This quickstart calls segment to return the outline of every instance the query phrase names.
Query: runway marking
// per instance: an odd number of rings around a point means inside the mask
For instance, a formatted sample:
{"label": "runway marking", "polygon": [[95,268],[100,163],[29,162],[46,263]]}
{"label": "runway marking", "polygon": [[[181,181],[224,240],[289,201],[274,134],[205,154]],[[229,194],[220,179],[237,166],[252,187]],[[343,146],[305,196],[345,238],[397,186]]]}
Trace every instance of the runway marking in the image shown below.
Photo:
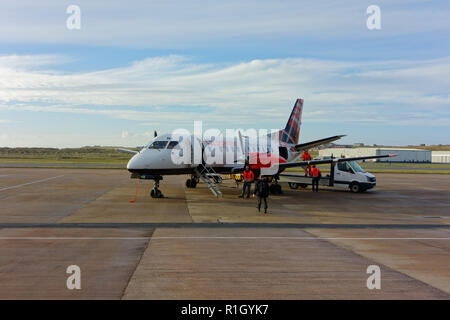
{"label": "runway marking", "polygon": [[369,237],[219,237],[215,236],[207,237],[173,237],[167,236],[169,237],[0,237],[0,240],[209,240],[213,239],[220,240],[257,240],[261,239],[272,240],[412,240],[410,241],[419,240],[450,240],[450,237],[445,238],[441,237],[435,238],[410,238],[406,237],[402,238],[397,237],[393,238]]}
{"label": "runway marking", "polygon": [[361,224],[309,224],[287,223],[273,223],[269,222],[253,223],[240,223],[236,222],[224,223],[216,223],[176,222],[172,223],[168,222],[152,223],[148,222],[136,223],[80,223],[0,223],[0,229],[36,228],[44,228],[48,229],[57,228],[65,229],[84,228],[88,229],[97,228],[130,229],[179,228],[181,229],[202,228],[233,229],[250,228],[264,229],[268,228],[285,229],[283,228],[294,229],[370,229],[450,229],[450,224]]}
{"label": "runway marking", "polygon": [[6,187],[2,188],[0,188],[0,191],[2,191],[16,188],[20,188],[20,187],[33,184],[50,180],[58,178],[63,176],[65,175],[58,175],[60,176],[56,176],[48,178],[38,180],[25,183],[13,186]]}

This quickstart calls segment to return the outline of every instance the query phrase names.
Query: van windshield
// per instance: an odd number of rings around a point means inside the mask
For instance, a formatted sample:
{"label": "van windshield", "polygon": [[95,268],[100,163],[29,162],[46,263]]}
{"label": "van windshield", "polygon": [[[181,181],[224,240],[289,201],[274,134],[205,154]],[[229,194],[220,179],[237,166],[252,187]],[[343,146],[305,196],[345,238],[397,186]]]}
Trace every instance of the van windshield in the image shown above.
{"label": "van windshield", "polygon": [[355,172],[365,172],[359,165],[356,161],[351,161],[347,162],[349,165],[354,171]]}

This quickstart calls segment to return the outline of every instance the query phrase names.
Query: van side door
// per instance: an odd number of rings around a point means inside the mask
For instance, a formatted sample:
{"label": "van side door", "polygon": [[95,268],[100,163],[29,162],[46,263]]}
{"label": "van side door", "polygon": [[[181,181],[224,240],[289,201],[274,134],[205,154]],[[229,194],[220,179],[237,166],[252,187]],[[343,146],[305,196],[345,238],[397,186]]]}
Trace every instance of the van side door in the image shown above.
{"label": "van side door", "polygon": [[347,162],[338,162],[336,165],[335,169],[334,178],[334,184],[337,186],[344,187],[348,187],[348,186],[354,178],[355,174],[352,169],[348,164]]}

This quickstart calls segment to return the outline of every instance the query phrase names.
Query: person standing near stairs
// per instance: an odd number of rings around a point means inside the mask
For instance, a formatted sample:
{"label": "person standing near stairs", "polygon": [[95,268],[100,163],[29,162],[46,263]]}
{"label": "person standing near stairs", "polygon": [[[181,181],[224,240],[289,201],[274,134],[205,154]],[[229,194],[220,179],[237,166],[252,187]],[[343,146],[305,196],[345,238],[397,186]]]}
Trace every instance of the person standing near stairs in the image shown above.
{"label": "person standing near stairs", "polygon": [[242,193],[239,197],[242,198],[244,198],[244,196],[247,188],[247,194],[246,198],[250,198],[251,189],[251,185],[254,180],[254,173],[251,171],[249,166],[247,165],[246,165],[243,173],[244,181],[244,183]]}

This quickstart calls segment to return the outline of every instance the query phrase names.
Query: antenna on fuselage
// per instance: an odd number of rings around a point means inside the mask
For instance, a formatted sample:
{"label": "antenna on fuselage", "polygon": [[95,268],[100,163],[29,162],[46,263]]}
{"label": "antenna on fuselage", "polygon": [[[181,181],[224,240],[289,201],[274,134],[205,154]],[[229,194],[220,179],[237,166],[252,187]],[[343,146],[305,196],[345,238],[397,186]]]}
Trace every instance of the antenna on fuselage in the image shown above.
{"label": "antenna on fuselage", "polygon": [[158,131],[154,130],[154,137],[157,137],[157,132]]}

